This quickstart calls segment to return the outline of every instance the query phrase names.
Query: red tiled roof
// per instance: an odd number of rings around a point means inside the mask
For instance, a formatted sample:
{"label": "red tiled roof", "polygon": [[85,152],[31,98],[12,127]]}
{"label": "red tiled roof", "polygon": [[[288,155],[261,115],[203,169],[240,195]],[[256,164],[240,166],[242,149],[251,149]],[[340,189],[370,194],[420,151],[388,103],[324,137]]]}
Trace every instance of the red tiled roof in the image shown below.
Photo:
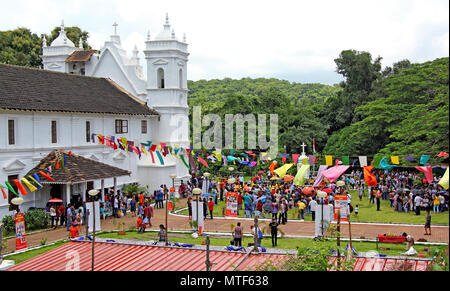
{"label": "red tiled roof", "polygon": [[[204,250],[173,247],[168,247],[114,243],[96,242],[95,249],[95,271],[149,271],[153,270],[164,271],[206,271],[205,262],[206,258]],[[81,241],[72,241],[48,252],[21,263],[8,269],[8,271],[65,271],[67,266],[72,266],[75,253],[79,258],[79,270],[91,270],[91,242]],[[245,253],[211,250],[210,255],[210,261],[214,263],[211,269],[215,271],[231,271],[245,258]],[[355,265],[355,271],[387,271],[404,263],[405,259],[358,258]],[[238,270],[246,270],[269,259],[275,262],[287,258],[287,255],[277,254],[261,253],[249,255],[239,266]],[[407,259],[407,270],[422,271],[427,270],[429,261],[423,260]]]}
{"label": "red tiled roof", "polygon": [[[41,182],[45,184],[66,184],[80,182],[97,180],[130,175],[131,171],[112,166],[104,163],[93,160],[71,153],[59,150],[59,152],[66,154],[66,165],[64,170],[60,165],[59,169],[53,168],[51,177],[56,181],[49,181],[43,177]],[[56,154],[56,150],[51,152],[39,162],[39,164],[29,171],[25,176],[36,174],[52,165],[53,163],[57,161]]]}
{"label": "red tiled roof", "polygon": [[75,51],[67,58],[65,62],[87,62],[95,52],[95,50],[83,50],[81,51]]}

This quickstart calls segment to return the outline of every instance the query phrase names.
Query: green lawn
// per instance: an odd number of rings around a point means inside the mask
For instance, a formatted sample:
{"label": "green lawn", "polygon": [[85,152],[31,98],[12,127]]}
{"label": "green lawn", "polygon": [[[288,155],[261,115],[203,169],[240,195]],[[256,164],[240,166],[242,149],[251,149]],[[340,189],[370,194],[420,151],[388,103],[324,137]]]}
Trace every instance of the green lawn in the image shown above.
{"label": "green lawn", "polygon": [[[351,221],[358,222],[387,223],[424,224],[426,219],[426,212],[424,211],[418,216],[413,212],[404,213],[406,212],[399,213],[390,208],[390,200],[381,200],[380,207],[380,211],[376,211],[376,204],[369,203],[368,194],[360,201],[358,197],[357,191],[350,190],[350,194],[352,195],[352,206],[355,207],[358,203],[359,207],[359,212],[357,216],[352,212]],[[437,214],[431,212],[432,220],[432,225],[449,225],[449,211]],[[214,206],[213,216],[225,216],[222,212],[226,206],[224,201],[219,200],[217,205]],[[298,219],[298,208],[293,208],[288,210],[288,219]],[[239,210],[239,217],[245,217],[244,210]],[[305,214],[305,221],[312,221],[312,217]],[[187,209],[178,213],[186,215],[188,214]],[[184,205],[177,204],[178,208],[188,207]],[[270,216],[266,215],[266,219]]]}
{"label": "green lawn", "polygon": [[18,264],[32,258],[49,251],[62,245],[68,242],[68,240],[63,240],[65,241],[59,241],[54,244],[37,249],[28,251],[14,255],[12,255],[4,257],[4,260],[13,260],[15,264]]}
{"label": "green lawn", "polygon": [[[277,244],[277,248],[282,249],[313,248],[319,246],[329,247],[332,249],[336,249],[336,240],[325,241],[317,242],[311,239],[278,238]],[[104,238],[115,239],[148,240],[158,240],[157,233],[153,232],[140,233],[134,232],[129,232],[125,235],[119,235],[115,232],[110,232],[108,233],[103,233],[97,236]],[[406,251],[406,244],[394,244],[384,243],[379,245],[380,247],[377,253],[394,256],[400,256],[400,253]],[[173,242],[200,245],[206,240],[203,236],[196,239],[192,238],[189,234],[172,234],[168,232],[169,242]],[[358,251],[365,252],[372,251],[376,251],[376,243],[372,242],[352,242],[353,247]],[[229,238],[220,238],[210,237],[211,246],[230,246],[231,234]],[[271,237],[264,237],[262,241],[262,246],[266,248],[272,248]],[[243,246],[247,246],[248,244],[253,242],[253,238],[245,237],[243,242]],[[419,253],[427,246],[417,245],[414,247]],[[345,247],[348,243],[348,241],[341,241],[341,247]],[[438,247],[445,249],[446,246]],[[381,248],[388,249],[383,251]]]}

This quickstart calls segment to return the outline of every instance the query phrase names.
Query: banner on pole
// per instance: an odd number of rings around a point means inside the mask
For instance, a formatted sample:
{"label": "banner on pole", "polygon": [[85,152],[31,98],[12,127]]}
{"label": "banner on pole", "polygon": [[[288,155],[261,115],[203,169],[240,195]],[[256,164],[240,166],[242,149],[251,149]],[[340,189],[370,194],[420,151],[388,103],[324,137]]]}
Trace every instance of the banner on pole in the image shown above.
{"label": "banner on pole", "polygon": [[226,217],[237,217],[237,210],[238,202],[237,204],[238,198],[238,193],[234,192],[227,192],[226,199]]}
{"label": "banner on pole", "polygon": [[335,221],[337,221],[338,214],[337,213],[339,209],[340,211],[340,215],[341,221],[348,221],[347,216],[348,218],[348,202],[347,195],[335,195],[335,211],[334,216],[335,214]]}
{"label": "banner on pole", "polygon": [[19,250],[27,248],[27,245],[25,231],[24,215],[23,213],[19,213],[15,215],[15,222],[16,242],[16,250]]}

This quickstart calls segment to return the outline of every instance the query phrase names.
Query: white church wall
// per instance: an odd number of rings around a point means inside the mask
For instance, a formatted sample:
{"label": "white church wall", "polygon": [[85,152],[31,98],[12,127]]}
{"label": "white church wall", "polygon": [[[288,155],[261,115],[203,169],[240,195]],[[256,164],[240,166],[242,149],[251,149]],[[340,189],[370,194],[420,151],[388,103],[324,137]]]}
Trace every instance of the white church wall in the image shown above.
{"label": "white church wall", "polygon": [[[137,155],[133,153],[127,153],[123,151],[126,156],[122,161],[113,158],[115,154],[119,152],[100,144],[86,141],[86,121],[91,121],[91,133],[120,137],[124,137],[130,140],[139,140],[143,141],[152,140],[152,132],[158,117],[101,115],[87,114],[78,114],[35,112],[18,112],[12,111],[8,112],[2,111],[0,115],[0,184],[8,180],[8,176],[16,175],[20,178],[38,164],[40,160],[53,150],[62,149],[86,157],[94,157],[100,161],[124,169],[133,171],[131,176],[120,177],[117,181],[119,185],[138,181]],[[33,192],[23,196],[25,202],[20,209],[24,211],[31,207],[43,208],[50,197],[48,188]],[[115,119],[125,119],[129,121],[129,133],[119,135],[115,134]],[[8,145],[8,119],[15,119],[15,145]],[[1,198],[0,203],[0,218],[6,215],[13,214],[9,209],[8,201]],[[57,143],[51,143],[51,120],[57,120]],[[141,134],[141,120],[147,120],[148,124],[147,134]],[[104,185],[113,186],[113,178]],[[96,181],[94,187],[100,189],[100,181]]]}

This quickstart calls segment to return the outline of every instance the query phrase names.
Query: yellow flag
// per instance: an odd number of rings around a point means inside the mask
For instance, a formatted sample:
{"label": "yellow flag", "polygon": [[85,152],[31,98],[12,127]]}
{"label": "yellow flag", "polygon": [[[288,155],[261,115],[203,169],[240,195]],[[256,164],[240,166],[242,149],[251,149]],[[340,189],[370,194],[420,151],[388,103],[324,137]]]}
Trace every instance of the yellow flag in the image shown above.
{"label": "yellow flag", "polygon": [[294,180],[293,184],[296,186],[301,186],[305,183],[304,178],[310,166],[309,164],[304,164],[297,173],[294,179]]}
{"label": "yellow flag", "polygon": [[286,164],[279,168],[274,170],[274,174],[275,173],[277,174],[279,178],[283,178],[286,174],[289,169],[293,166],[292,162],[291,164]]}
{"label": "yellow flag", "polygon": [[440,185],[445,189],[448,190],[449,188],[449,168],[447,168],[446,171],[441,179],[438,183]]}
{"label": "yellow flag", "polygon": [[25,177],[21,178],[21,181],[29,188],[30,192],[33,192],[38,189],[33,185],[25,178],[23,178]]}
{"label": "yellow flag", "polygon": [[304,165],[308,163],[308,158],[304,158],[302,161],[303,166]]}
{"label": "yellow flag", "polygon": [[331,166],[333,165],[333,160],[331,155],[326,155],[325,157],[326,165]]}
{"label": "yellow flag", "polygon": [[218,161],[222,161],[222,154],[221,153],[217,151],[213,151],[213,153],[216,157],[218,160]]}
{"label": "yellow flag", "polygon": [[391,160],[392,164],[397,164],[398,166],[399,162],[399,157],[397,156],[391,156]]}

